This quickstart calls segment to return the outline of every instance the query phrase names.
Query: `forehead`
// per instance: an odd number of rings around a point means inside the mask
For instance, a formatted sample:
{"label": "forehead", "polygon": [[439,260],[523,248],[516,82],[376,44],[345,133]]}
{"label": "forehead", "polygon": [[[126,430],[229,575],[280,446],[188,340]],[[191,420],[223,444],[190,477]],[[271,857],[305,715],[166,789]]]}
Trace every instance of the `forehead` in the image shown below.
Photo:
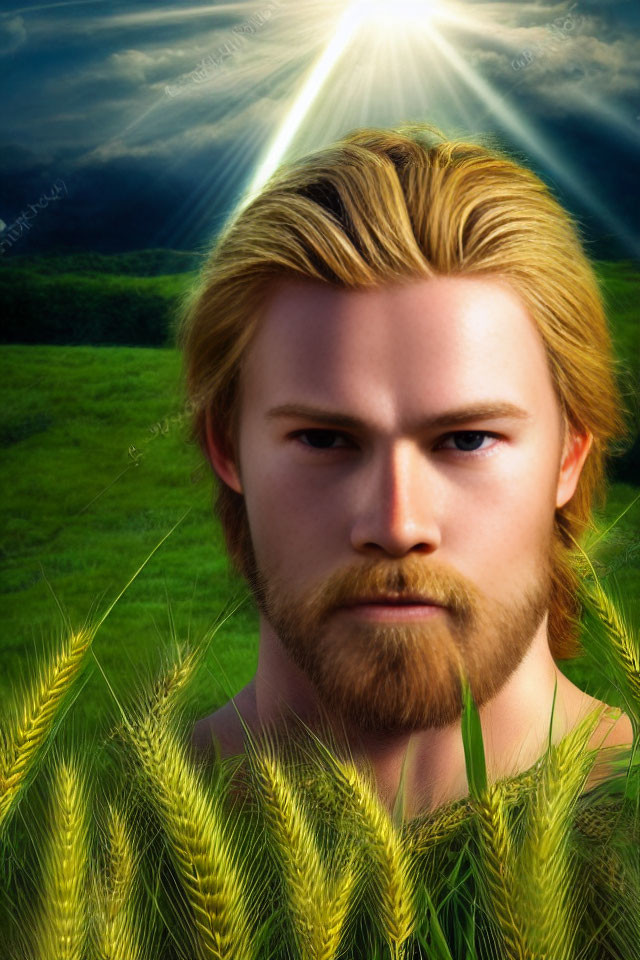
{"label": "forehead", "polygon": [[406,408],[407,414],[489,398],[534,405],[553,391],[543,343],[522,299],[506,282],[496,277],[441,276],[363,290],[347,290],[311,280],[281,280],[274,288],[246,356],[243,373],[243,401],[256,404],[327,400],[357,407],[362,415],[372,403],[380,413]]}

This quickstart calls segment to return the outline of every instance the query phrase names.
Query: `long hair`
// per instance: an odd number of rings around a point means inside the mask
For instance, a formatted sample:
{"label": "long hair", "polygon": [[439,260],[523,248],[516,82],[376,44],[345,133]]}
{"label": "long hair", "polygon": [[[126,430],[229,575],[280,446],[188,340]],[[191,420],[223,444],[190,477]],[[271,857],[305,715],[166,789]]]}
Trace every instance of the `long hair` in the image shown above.
{"label": "long hair", "polygon": [[[192,438],[205,452],[207,417],[220,448],[231,458],[237,446],[239,379],[244,355],[253,337],[272,284],[281,278],[310,278],[351,290],[442,275],[486,276],[506,279],[524,302],[544,342],[549,368],[565,425],[593,434],[592,446],[571,501],[555,512],[550,605],[548,625],[550,649],[555,659],[567,659],[580,654],[578,576],[572,558],[573,543],[591,522],[593,508],[605,501],[605,457],[613,441],[627,436],[609,332],[596,276],[583,248],[579,227],[538,176],[496,146],[446,137],[429,124],[406,124],[396,129],[361,128],[323,149],[277,169],[258,194],[227,225],[213,244],[196,283],[180,305],[179,344],[183,352],[185,381],[192,415]],[[215,516],[219,519],[233,568],[246,580],[256,573],[244,497],[216,478]]]}

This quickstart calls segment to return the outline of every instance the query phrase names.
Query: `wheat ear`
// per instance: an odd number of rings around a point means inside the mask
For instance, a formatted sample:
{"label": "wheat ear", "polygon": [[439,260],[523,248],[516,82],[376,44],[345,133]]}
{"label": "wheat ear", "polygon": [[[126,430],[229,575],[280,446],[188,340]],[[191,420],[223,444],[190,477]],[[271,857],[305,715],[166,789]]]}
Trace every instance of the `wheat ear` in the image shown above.
{"label": "wheat ear", "polygon": [[252,953],[245,893],[228,838],[223,828],[224,815],[219,801],[206,792],[201,778],[187,759],[186,750],[166,725],[159,726],[150,716],[129,726],[129,732],[151,791],[151,796],[165,829],[193,913],[200,956],[209,960],[250,960]]}
{"label": "wheat ear", "polygon": [[[276,759],[272,750],[265,748],[251,755],[252,772],[259,786],[267,819],[276,843],[279,860],[284,868],[290,908],[302,960],[333,960],[338,950],[357,874],[353,860],[347,856],[346,864],[335,877],[331,877],[323,863],[314,834],[297,792],[285,775],[283,767]],[[336,852],[336,861],[343,860],[344,850]]]}
{"label": "wheat ear", "polygon": [[588,597],[605,628],[610,639],[613,653],[624,671],[634,703],[636,718],[640,718],[640,649],[613,602],[602,587],[601,582],[597,578],[592,588],[588,590]]}
{"label": "wheat ear", "polygon": [[573,957],[573,942],[577,932],[577,922],[571,900],[575,880],[569,846],[569,831],[572,824],[575,802],[596,759],[596,752],[587,750],[588,743],[603,709],[598,708],[585,717],[575,728],[556,745],[551,747],[541,761],[538,786],[529,803],[518,877],[518,897],[525,925],[527,944],[534,956],[548,956],[563,960]]}
{"label": "wheat ear", "polygon": [[413,932],[416,924],[415,884],[409,851],[401,835],[395,828],[375,790],[352,763],[343,761],[325,748],[323,752],[329,761],[328,770],[333,776],[334,786],[353,812],[357,824],[364,836],[366,847],[376,868],[374,878],[382,929],[394,958],[400,958],[407,941]]}
{"label": "wheat ear", "polygon": [[30,684],[16,705],[13,721],[3,732],[0,756],[0,830],[6,820],[32,765],[38,750],[51,730],[57,709],[78,673],[85,655],[91,644],[92,631],[82,629],[71,634],[40,671],[40,675]]}
{"label": "wheat ear", "polygon": [[[405,828],[407,840],[411,845],[416,856],[426,855],[434,846],[449,839],[451,834],[473,819],[475,815],[474,807],[469,797],[442,804],[428,815],[421,815],[408,822]],[[503,802],[507,807],[519,802],[533,791],[537,778],[532,769],[501,781]]]}
{"label": "wheat ear", "polygon": [[137,912],[138,900],[135,882],[136,869],[134,852],[128,828],[122,815],[114,806],[108,805],[108,862],[105,879],[96,882],[94,941],[96,957],[100,960],[138,960],[142,955],[142,944],[138,929]]}
{"label": "wheat ear", "polygon": [[488,785],[473,802],[480,839],[481,860],[479,864],[486,886],[484,892],[492,909],[504,942],[506,960],[532,960],[531,955],[527,952],[522,925],[514,899],[514,890],[517,870],[515,850],[506,811],[504,781],[496,781]]}
{"label": "wheat ear", "polygon": [[36,936],[35,957],[39,960],[83,960],[84,955],[86,924],[86,874],[88,849],[87,802],[83,783],[76,765],[71,761],[59,762],[54,769],[50,831],[43,867],[42,908]]}
{"label": "wheat ear", "polygon": [[611,653],[621,668],[627,682],[632,701],[631,705],[635,723],[634,722],[636,736],[640,723],[640,644],[639,639],[634,638],[624,619],[602,586],[590,558],[583,548],[571,534],[570,536],[590,570],[594,580],[593,586],[583,588],[587,597],[605,629],[611,644]]}
{"label": "wheat ear", "polygon": [[180,653],[175,661],[170,664],[154,685],[150,697],[149,711],[155,720],[161,723],[170,716],[177,700],[188,684],[200,660],[201,650],[195,649],[184,654]]}

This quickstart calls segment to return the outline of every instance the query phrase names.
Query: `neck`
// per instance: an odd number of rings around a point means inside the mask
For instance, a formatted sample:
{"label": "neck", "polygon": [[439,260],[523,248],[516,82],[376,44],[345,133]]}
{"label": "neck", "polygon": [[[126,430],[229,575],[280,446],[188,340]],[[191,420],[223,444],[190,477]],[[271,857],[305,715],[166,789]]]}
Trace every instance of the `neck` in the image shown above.
{"label": "neck", "polygon": [[[498,694],[479,709],[489,780],[516,774],[530,768],[545,751],[548,742],[555,683],[557,690],[551,738],[554,744],[563,738],[582,716],[598,702],[575,687],[558,669],[550,653],[545,616],[525,657]],[[467,795],[468,788],[460,720],[444,728],[429,728],[410,733],[381,734],[348,729],[339,718],[329,719],[333,733],[340,742],[346,739],[350,754],[358,766],[368,766],[373,772],[380,797],[389,811],[393,807],[401,782],[403,763],[405,767],[404,800],[405,816],[409,817]],[[290,660],[268,624],[262,623],[258,671],[250,684],[255,727],[281,724],[290,710],[313,729],[320,729],[322,715],[327,719],[307,678]]]}

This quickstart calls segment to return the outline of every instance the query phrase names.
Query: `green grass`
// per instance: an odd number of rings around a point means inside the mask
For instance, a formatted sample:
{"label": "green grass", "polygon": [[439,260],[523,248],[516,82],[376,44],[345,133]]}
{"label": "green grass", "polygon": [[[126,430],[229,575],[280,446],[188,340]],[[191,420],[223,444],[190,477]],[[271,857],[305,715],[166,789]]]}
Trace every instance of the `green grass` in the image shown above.
{"label": "green grass", "polygon": [[[179,356],[172,349],[10,346],[3,348],[0,368],[6,397],[0,421],[4,466],[4,496],[2,500],[2,582],[3,620],[0,695],[10,687],[15,676],[29,673],[48,638],[54,639],[61,621],[52,590],[74,623],[81,622],[95,603],[103,612],[156,544],[188,509],[188,515],[136,579],[104,623],[95,640],[95,653],[119,695],[134,691],[145,672],[156,669],[170,638],[168,611],[173,613],[179,638],[198,638],[214,623],[242,582],[230,576],[219,529],[212,515],[212,479],[194,446],[186,443],[186,419],[163,423],[164,418],[180,413]],[[228,676],[232,693],[251,678],[256,666],[258,618],[248,603],[228,621],[213,641],[207,663],[194,687],[199,709],[208,710],[227,700],[223,677]],[[83,726],[101,725],[109,695],[99,672],[95,667],[77,704]],[[128,454],[133,444],[138,464]]]}

